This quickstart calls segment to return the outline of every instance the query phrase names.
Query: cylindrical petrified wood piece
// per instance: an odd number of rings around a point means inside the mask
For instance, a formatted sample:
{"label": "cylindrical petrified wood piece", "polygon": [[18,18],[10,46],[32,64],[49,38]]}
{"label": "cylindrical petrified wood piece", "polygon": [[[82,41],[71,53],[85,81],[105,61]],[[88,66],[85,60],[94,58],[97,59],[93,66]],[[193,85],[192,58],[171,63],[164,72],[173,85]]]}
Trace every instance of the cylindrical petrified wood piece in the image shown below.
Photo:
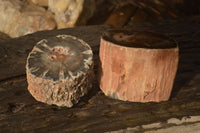
{"label": "cylindrical petrified wood piece", "polygon": [[156,33],[138,31],[122,30],[109,30],[103,35],[101,39],[100,50],[99,57],[100,55],[100,60],[98,72],[98,78],[101,90],[108,96],[117,99],[126,101],[141,102],[146,102],[153,101],[157,102],[161,101],[165,101],[169,99],[172,89],[174,80],[176,73],[178,65],[179,55],[179,50],[177,44],[174,40],[160,34]]}
{"label": "cylindrical petrified wood piece", "polygon": [[78,102],[83,95],[85,95],[92,86],[92,80],[94,76],[93,69],[93,55],[90,46],[83,41],[72,36],[68,35],[58,35],[58,36],[46,39],[44,39],[37,43],[37,44],[30,53],[27,60],[26,70],[28,85],[28,90],[36,100],[49,104],[54,104],[58,106],[64,106],[71,107]]}

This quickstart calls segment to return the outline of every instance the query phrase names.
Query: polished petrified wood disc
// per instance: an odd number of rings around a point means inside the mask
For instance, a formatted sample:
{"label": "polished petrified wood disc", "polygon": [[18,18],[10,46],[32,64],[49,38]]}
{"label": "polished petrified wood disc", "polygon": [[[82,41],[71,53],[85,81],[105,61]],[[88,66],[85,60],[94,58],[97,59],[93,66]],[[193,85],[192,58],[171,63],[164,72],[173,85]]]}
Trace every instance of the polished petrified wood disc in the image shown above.
{"label": "polished petrified wood disc", "polygon": [[29,55],[27,61],[26,69],[28,84],[28,89],[34,98],[39,101],[44,102],[48,104],[54,104],[60,106],[64,106],[71,107],[78,102],[81,97],[88,92],[92,85],[93,73],[93,55],[90,46],[83,41],[72,36],[68,35],[58,35],[58,36],[46,39],[41,40],[33,49]]}
{"label": "polished petrified wood disc", "polygon": [[177,44],[174,40],[167,37],[163,35],[156,33],[138,31],[124,30],[109,30],[103,35],[101,39],[100,52],[100,60],[98,72],[98,78],[100,85],[100,87],[105,94],[113,98],[122,100],[135,101],[135,102],[164,101],[169,99],[173,85],[174,79],[176,74],[178,63],[179,50]]}

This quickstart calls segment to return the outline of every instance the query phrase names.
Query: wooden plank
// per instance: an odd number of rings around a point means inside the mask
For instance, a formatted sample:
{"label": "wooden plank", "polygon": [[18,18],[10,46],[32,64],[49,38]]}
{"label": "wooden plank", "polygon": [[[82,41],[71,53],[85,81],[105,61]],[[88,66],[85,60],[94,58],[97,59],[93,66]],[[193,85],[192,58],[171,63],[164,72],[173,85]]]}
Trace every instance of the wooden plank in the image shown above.
{"label": "wooden plank", "polygon": [[[0,73],[1,77],[0,88],[0,132],[97,132],[114,131],[131,127],[139,126],[150,123],[157,122],[164,122],[173,117],[178,118],[182,118],[183,116],[200,115],[200,88],[199,90],[200,72],[196,70],[200,67],[198,51],[200,54],[200,48],[195,46],[200,43],[199,33],[200,23],[200,19],[195,19],[195,21],[191,20],[175,20],[165,21],[154,24],[149,23],[139,24],[134,24],[128,28],[130,28],[137,30],[155,31],[170,35],[179,42],[180,52],[180,59],[178,71],[170,100],[165,102],[155,103],[137,103],[123,102],[118,100],[114,100],[107,97],[99,90],[97,82],[94,82],[93,88],[89,94],[83,98],[81,100],[78,105],[69,109],[65,107],[50,106],[36,101],[28,92],[27,87],[26,77],[24,76],[13,78],[18,74],[20,75],[25,73],[25,63],[27,54],[32,48],[35,43],[43,38],[54,36],[58,34],[69,34],[74,35],[82,39],[91,45],[93,49],[95,57],[95,71],[97,70],[97,66],[100,32],[107,28],[100,26],[78,27],[76,28],[51,31],[44,31],[0,43],[1,49],[5,50],[7,57],[2,56]],[[189,53],[190,58],[184,55],[188,54],[186,46],[190,46],[189,49],[195,48],[195,54]],[[192,57],[196,62],[188,62]],[[16,67],[17,72],[14,72],[12,66]],[[185,38],[192,41],[184,42]],[[3,72],[7,70],[7,74]]]}

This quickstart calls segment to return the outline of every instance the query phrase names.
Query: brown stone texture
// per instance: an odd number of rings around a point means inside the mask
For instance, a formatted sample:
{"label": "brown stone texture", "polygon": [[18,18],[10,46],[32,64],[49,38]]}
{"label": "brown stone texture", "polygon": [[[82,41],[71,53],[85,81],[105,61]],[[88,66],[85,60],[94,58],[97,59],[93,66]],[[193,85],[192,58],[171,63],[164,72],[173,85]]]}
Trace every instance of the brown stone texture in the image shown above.
{"label": "brown stone texture", "polygon": [[[171,92],[178,65],[179,53],[178,47],[175,42],[166,40],[166,38],[161,38],[159,35],[148,32],[134,32],[131,35],[127,34],[121,35],[121,33],[114,33],[113,38],[109,39],[107,36],[103,36],[101,40],[100,50],[99,77],[99,81],[101,90],[108,96],[113,98],[122,100],[127,101],[142,102],[157,101],[155,102],[165,101],[169,99]],[[117,32],[115,31],[107,31],[110,32]],[[121,32],[127,32],[126,30]]]}
{"label": "brown stone texture", "polygon": [[9,35],[11,37],[18,37],[27,34],[32,33],[36,31],[44,30],[48,30],[55,29],[56,25],[54,20],[52,14],[46,11],[44,8],[40,7],[37,6],[33,4],[29,5],[28,3],[23,3],[22,1],[18,0],[0,0],[0,31],[5,33]]}
{"label": "brown stone texture", "polygon": [[95,1],[93,0],[49,0],[49,8],[54,14],[55,12],[55,19],[57,23],[57,28],[59,29],[64,28],[73,27],[77,25],[82,25],[86,24],[87,20],[93,15],[95,8]]}
{"label": "brown stone texture", "polygon": [[44,6],[47,7],[48,5],[48,0],[31,0],[31,2],[35,4],[40,6]]}
{"label": "brown stone texture", "polygon": [[93,68],[93,56],[92,51],[89,45],[73,36],[65,35],[58,35],[58,36],[42,40],[35,46],[29,55],[27,61],[26,70],[28,85],[28,90],[36,100],[49,104],[54,104],[60,106],[64,106],[71,107],[78,102],[81,97],[85,95],[92,86],[92,81],[94,77]]}

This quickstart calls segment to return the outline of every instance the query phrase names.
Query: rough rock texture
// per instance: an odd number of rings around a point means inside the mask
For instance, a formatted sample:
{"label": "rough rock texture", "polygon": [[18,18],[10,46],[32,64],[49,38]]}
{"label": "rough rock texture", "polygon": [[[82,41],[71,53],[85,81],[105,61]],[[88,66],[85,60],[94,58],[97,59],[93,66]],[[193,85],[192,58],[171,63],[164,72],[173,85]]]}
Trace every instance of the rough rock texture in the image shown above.
{"label": "rough rock texture", "polygon": [[166,37],[159,34],[148,32],[142,32],[123,30],[110,30],[102,37],[101,41],[100,50],[99,77],[100,87],[105,94],[113,98],[122,100],[126,101],[143,102],[156,101],[156,102],[168,100],[170,96],[178,65],[179,54],[179,50],[177,44],[172,40]]}
{"label": "rough rock texture", "polygon": [[48,5],[48,0],[31,0],[31,2],[35,4],[40,6],[44,6],[47,7]]}
{"label": "rough rock texture", "polygon": [[28,5],[28,3],[23,3],[22,1],[18,0],[0,0],[0,31],[5,33],[9,35],[11,37],[18,37],[27,34],[32,33],[36,31],[43,30],[50,30],[55,28],[56,26],[55,22],[51,14],[46,12],[46,11],[44,8],[35,6],[36,5]]}
{"label": "rough rock texture", "polygon": [[89,45],[73,36],[65,35],[58,35],[58,36],[47,39],[42,40],[34,47],[27,60],[26,71],[27,73],[28,89],[34,98],[39,101],[44,102],[48,104],[55,104],[59,106],[64,106],[71,107],[78,102],[80,98],[87,93],[92,86],[92,80],[94,76],[93,73],[93,56],[92,51]]}
{"label": "rough rock texture", "polygon": [[57,26],[59,29],[64,28],[73,27],[77,25],[84,25],[87,21],[93,14],[95,9],[95,1],[93,0],[49,0],[49,7],[52,12],[55,13],[55,19],[57,23]]}

